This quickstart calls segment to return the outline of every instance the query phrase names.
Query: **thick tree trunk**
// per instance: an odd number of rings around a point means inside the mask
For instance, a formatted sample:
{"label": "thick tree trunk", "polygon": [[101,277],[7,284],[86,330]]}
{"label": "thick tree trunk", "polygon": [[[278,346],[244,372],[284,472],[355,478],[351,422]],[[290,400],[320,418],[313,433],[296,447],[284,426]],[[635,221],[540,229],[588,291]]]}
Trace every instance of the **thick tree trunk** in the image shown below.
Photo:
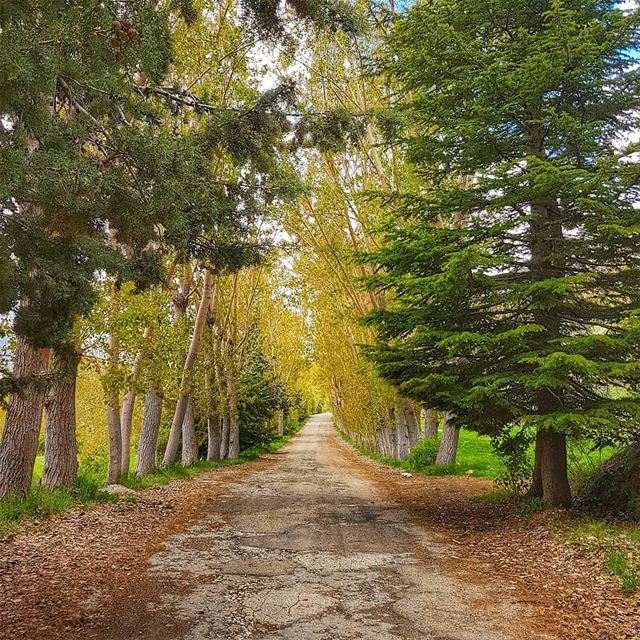
{"label": "thick tree trunk", "polygon": [[38,444],[46,386],[49,349],[34,349],[24,336],[18,335],[16,341],[14,375],[20,387],[11,395],[7,409],[4,429],[0,443],[0,498],[10,495],[15,495],[25,498],[31,485]]}
{"label": "thick tree trunk", "polygon": [[190,345],[184,365],[180,387],[180,393],[174,414],[168,441],[163,460],[163,466],[169,467],[174,463],[178,450],[183,421],[187,410],[191,385],[195,369],[196,360],[206,320],[208,315],[212,289],[212,278],[210,270],[206,269],[202,296],[196,317]]}
{"label": "thick tree trunk", "polygon": [[222,418],[222,438],[221,442],[220,455],[221,459],[227,459],[229,456],[230,424],[230,418],[228,413],[225,413]]}
{"label": "thick tree trunk", "polygon": [[220,416],[215,412],[209,414],[207,426],[208,426],[208,439],[207,460],[218,462],[221,458],[221,452],[222,428]]}
{"label": "thick tree trunk", "polygon": [[541,465],[543,492],[543,500],[545,508],[569,508],[571,504],[571,492],[568,480],[567,467],[566,434],[551,430],[541,430]]}
{"label": "thick tree trunk", "polygon": [[436,466],[444,466],[454,464],[456,460],[460,429],[456,424],[456,420],[453,413],[447,412],[444,421],[442,431],[442,435],[436,460]]}
{"label": "thick tree trunk", "polygon": [[543,437],[541,431],[538,431],[536,435],[534,458],[534,465],[532,481],[531,485],[527,493],[528,496],[534,498],[543,498],[543,492],[542,457]]}
{"label": "thick tree trunk", "polygon": [[142,427],[139,440],[136,461],[135,474],[141,477],[149,475],[156,469],[157,445],[158,436],[161,420],[163,400],[162,396],[154,387],[150,382],[145,397]]}
{"label": "thick tree trunk", "polygon": [[181,463],[183,467],[193,466],[198,459],[198,446],[196,434],[196,427],[193,412],[193,404],[191,399],[189,399],[183,422],[182,431],[182,448]]}
{"label": "thick tree trunk", "polygon": [[424,411],[425,424],[424,437],[427,438],[438,438],[438,419],[435,410],[426,408],[422,411]]}
{"label": "thick tree trunk", "polygon": [[398,412],[402,417],[402,421],[405,423],[408,436],[408,448],[407,455],[420,439],[420,424],[415,412],[413,405],[405,398],[400,398],[398,404]]}
{"label": "thick tree trunk", "polygon": [[59,350],[53,353],[51,371],[52,378],[45,400],[45,428],[44,467],[42,481],[50,490],[74,485],[77,479],[78,465],[78,453],[76,437],[76,391],[77,373],[81,355],[72,345],[67,348]]}

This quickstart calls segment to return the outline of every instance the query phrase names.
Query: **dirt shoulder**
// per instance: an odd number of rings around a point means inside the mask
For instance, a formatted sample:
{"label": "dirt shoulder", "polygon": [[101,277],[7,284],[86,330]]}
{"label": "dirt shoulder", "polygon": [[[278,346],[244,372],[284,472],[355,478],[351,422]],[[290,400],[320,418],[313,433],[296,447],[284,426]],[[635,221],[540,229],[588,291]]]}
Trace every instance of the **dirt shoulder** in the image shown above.
{"label": "dirt shoulder", "polygon": [[566,640],[637,640],[640,636],[640,594],[629,596],[624,594],[617,580],[603,572],[602,556],[582,546],[564,544],[563,539],[571,520],[563,513],[522,516],[504,506],[474,502],[473,499],[493,489],[492,481],[463,477],[402,477],[399,472],[359,454],[345,443],[340,441],[339,445],[349,457],[357,458],[370,469],[370,477],[376,484],[382,496],[401,505],[440,542],[456,545],[446,567],[469,581],[500,583],[513,593],[518,602],[528,605],[527,617],[531,627]]}

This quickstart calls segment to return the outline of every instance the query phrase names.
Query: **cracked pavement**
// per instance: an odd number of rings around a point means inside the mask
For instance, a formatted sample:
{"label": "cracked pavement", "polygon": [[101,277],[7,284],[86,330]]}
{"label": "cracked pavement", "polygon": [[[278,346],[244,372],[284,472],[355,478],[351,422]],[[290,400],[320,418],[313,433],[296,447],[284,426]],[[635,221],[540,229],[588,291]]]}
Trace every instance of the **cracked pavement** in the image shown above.
{"label": "cracked pavement", "polygon": [[301,432],[286,447],[268,456],[269,464],[234,484],[230,483],[208,503],[200,521],[166,540],[162,550],[151,557],[137,593],[112,614],[110,623],[96,636],[101,640],[144,638],[150,640],[204,640],[254,638],[264,640],[496,640],[537,639],[518,622],[519,606],[501,585],[487,586],[489,580],[470,582],[448,572],[443,561],[451,551],[450,547],[434,538],[398,505],[382,501],[366,471],[366,462],[355,460],[332,427],[330,413],[313,416]]}

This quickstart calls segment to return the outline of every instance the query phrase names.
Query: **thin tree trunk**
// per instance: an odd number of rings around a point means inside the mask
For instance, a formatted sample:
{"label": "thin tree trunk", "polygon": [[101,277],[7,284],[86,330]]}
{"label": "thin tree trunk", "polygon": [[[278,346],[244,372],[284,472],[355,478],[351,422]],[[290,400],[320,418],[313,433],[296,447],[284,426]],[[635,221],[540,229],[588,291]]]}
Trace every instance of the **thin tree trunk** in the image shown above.
{"label": "thin tree trunk", "polygon": [[42,481],[50,490],[74,485],[77,479],[78,465],[78,453],[76,437],[76,391],[77,373],[81,355],[72,344],[66,348],[58,350],[53,353],[51,370],[52,378],[45,400],[45,428],[44,467]]}
{"label": "thin tree trunk", "polygon": [[[107,410],[107,421],[109,437],[109,460],[108,475],[107,479],[110,484],[117,483],[121,475],[122,461],[122,438],[120,418],[120,405],[118,392],[113,388],[111,388],[112,382],[108,380],[108,388],[106,389],[105,398]],[[110,366],[115,369],[119,361],[119,342],[117,336],[112,332],[109,337],[109,348]]]}
{"label": "thin tree trunk", "polygon": [[219,461],[221,458],[221,421],[218,397],[218,388],[217,383],[216,370],[213,362],[210,361],[206,377],[207,405],[208,448],[207,449],[207,460],[212,461]]}
{"label": "thin tree trunk", "polygon": [[136,386],[140,373],[141,364],[147,348],[147,343],[151,335],[151,327],[146,327],[143,334],[143,346],[136,355],[131,373],[131,384],[129,389],[123,400],[122,406],[121,417],[122,460],[121,472],[123,476],[128,476],[130,468],[130,458],[131,440],[132,422],[136,396]]}
{"label": "thin tree trunk", "polygon": [[37,452],[44,400],[49,353],[49,349],[34,349],[25,336],[17,335],[16,343],[14,375],[20,386],[11,396],[8,404],[4,429],[0,443],[0,498],[10,495],[16,495],[23,498],[27,496],[32,480],[34,466]]}
{"label": "thin tree trunk", "polygon": [[238,458],[240,450],[240,444],[239,440],[240,434],[239,416],[238,412],[237,391],[233,374],[227,377],[228,400],[229,410],[229,440],[228,457],[231,459]]}
{"label": "thin tree trunk", "polygon": [[553,508],[569,508],[571,504],[571,492],[568,480],[567,467],[566,434],[551,430],[541,430],[541,464],[544,506],[548,509]]}
{"label": "thin tree trunk", "polygon": [[163,466],[170,467],[174,462],[177,454],[182,426],[189,401],[190,387],[193,379],[198,351],[209,309],[212,286],[212,278],[210,270],[206,268],[202,298],[197,313],[190,345],[184,365],[179,395],[163,460]]}
{"label": "thin tree trunk", "polygon": [[228,413],[225,413],[222,418],[222,439],[221,444],[220,455],[221,459],[226,459],[228,458],[230,434],[230,418]]}
{"label": "thin tree trunk", "polygon": [[437,416],[435,410],[425,408],[424,411],[425,425],[424,438],[438,438],[438,421]]}
{"label": "thin tree trunk", "polygon": [[278,436],[284,436],[285,420],[285,409],[279,409],[277,415],[277,432]]}
{"label": "thin tree trunk", "polygon": [[158,436],[161,420],[163,400],[162,396],[150,381],[145,397],[143,413],[143,419],[138,446],[135,473],[138,476],[143,477],[151,474],[155,469],[157,462],[157,444]]}
{"label": "thin tree trunk", "polygon": [[196,434],[196,427],[193,412],[193,401],[189,399],[182,426],[182,446],[181,463],[183,467],[193,466],[198,459],[198,446]]}
{"label": "thin tree trunk", "polygon": [[444,466],[454,464],[456,460],[460,430],[457,426],[455,417],[453,413],[447,412],[444,421],[442,431],[442,435],[436,460],[436,466]]}

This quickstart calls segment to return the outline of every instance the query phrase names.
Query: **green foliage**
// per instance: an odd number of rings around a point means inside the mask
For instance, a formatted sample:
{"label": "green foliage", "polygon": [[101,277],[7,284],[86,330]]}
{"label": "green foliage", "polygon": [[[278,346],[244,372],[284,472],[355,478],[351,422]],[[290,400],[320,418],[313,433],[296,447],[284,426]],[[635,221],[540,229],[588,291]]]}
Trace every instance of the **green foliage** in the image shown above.
{"label": "green foliage", "polygon": [[390,218],[380,231],[382,247],[367,258],[375,273],[368,281],[371,288],[394,296],[388,307],[369,314],[367,322],[379,335],[379,343],[367,350],[382,376],[407,396],[437,409],[454,411],[462,425],[494,436],[511,427],[558,430],[572,435],[606,433],[613,441],[625,426],[637,430],[640,402],[635,390],[640,379],[640,261],[634,238],[640,225],[638,168],[621,139],[638,124],[640,70],[629,52],[639,46],[639,11],[621,12],[613,3],[570,0],[561,3],[521,0],[487,2],[437,0],[416,4],[400,19],[388,43],[386,70],[410,97],[402,110],[408,124],[398,136],[425,181],[419,193],[401,193],[388,200]]}
{"label": "green foliage", "polygon": [[492,438],[492,445],[495,452],[505,464],[505,472],[498,479],[499,486],[508,491],[520,496],[529,488],[532,472],[532,465],[530,455],[532,439],[525,430],[508,430]]}
{"label": "green foliage", "polygon": [[435,465],[437,455],[440,442],[437,438],[422,439],[416,444],[407,457],[404,462],[406,467],[409,471],[417,471]]}
{"label": "green foliage", "polygon": [[249,337],[252,341],[246,363],[239,376],[239,393],[238,402],[241,428],[240,433],[241,448],[248,448],[256,446],[264,446],[274,439],[275,434],[271,421],[284,401],[283,390],[278,383],[256,335]]}

